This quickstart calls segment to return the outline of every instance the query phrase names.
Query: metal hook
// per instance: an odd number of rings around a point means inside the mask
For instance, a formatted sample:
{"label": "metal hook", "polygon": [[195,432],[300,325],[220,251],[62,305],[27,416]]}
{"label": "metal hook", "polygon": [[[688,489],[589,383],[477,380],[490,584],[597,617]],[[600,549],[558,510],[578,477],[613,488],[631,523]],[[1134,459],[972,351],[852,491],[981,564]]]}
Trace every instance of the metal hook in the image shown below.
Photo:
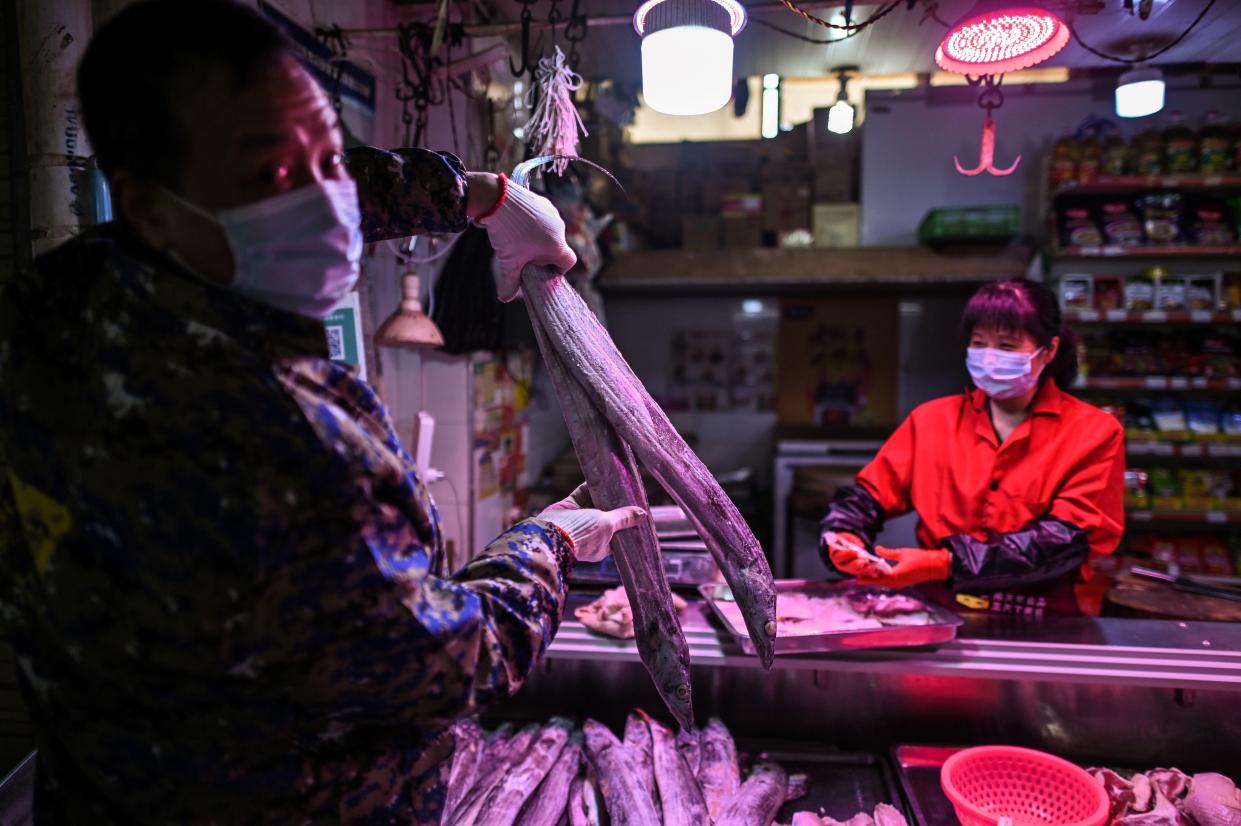
{"label": "metal hook", "polygon": [[954,164],[958,173],[968,176],[976,176],[985,171],[994,176],[1005,176],[1011,174],[1017,167],[1021,160],[1020,153],[1011,166],[1002,170],[995,167],[994,163],[995,141],[995,122],[989,109],[983,123],[980,153],[979,165],[973,169],[967,169],[962,166],[958,158],[954,154]]}
{"label": "metal hook", "polygon": [[523,8],[521,14],[521,63],[519,68],[510,55],[509,62],[510,70],[513,76],[519,78],[528,72],[532,72],[533,68],[529,60],[530,35],[532,15],[530,9],[530,2],[522,0]]}

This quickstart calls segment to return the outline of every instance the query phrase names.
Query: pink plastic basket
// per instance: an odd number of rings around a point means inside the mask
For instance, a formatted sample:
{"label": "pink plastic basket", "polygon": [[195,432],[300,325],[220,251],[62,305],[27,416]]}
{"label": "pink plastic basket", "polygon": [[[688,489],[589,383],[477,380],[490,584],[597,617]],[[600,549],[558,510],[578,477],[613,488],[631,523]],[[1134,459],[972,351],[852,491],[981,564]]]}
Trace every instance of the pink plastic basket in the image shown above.
{"label": "pink plastic basket", "polygon": [[1109,800],[1105,791],[1086,771],[1064,759],[1035,750],[1005,746],[985,746],[963,750],[951,756],[942,767],[941,778],[942,789],[952,803],[963,826],[998,826],[1001,817],[1010,818],[1014,826],[1102,826],[1109,816]]}

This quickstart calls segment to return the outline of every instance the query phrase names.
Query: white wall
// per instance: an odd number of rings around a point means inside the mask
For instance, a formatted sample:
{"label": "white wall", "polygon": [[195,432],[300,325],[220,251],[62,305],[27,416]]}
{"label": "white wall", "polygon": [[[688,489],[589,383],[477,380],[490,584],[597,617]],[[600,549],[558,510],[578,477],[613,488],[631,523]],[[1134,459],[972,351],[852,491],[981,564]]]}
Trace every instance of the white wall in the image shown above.
{"label": "white wall", "polygon": [[[967,168],[977,164],[983,112],[976,106],[976,90],[959,87],[867,92],[867,122],[862,130],[861,215],[863,245],[902,245],[916,243],[917,226],[927,212],[934,207],[1020,204],[1026,234],[1040,235],[1045,156],[1056,138],[1076,128],[1089,114],[1115,119],[1126,136],[1132,136],[1153,119],[1162,121],[1162,115],[1130,121],[1114,118],[1113,82],[1105,79],[1005,88],[1006,102],[995,114],[997,126],[996,161],[1003,166],[1021,153],[1023,162],[1011,176],[960,176],[952,164],[956,153]],[[1215,77],[1215,89],[1200,89],[1196,78],[1169,79],[1165,112],[1180,109],[1196,129],[1204,112],[1214,108],[1234,118],[1241,114],[1241,87],[1236,78]]]}

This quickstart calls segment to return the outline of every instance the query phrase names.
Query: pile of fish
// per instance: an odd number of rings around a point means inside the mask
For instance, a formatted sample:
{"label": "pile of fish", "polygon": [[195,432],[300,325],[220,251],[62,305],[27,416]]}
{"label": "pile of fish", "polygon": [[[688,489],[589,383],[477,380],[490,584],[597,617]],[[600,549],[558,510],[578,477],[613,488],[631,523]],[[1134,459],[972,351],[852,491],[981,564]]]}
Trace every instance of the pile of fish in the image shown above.
{"label": "pile of fish", "polygon": [[[650,510],[637,464],[639,460],[689,518],[729,584],[764,668],[769,668],[774,658],[776,591],[765,554],[738,511],[707,468],[684,441],[632,371],[602,325],[561,273],[529,264],[521,274],[520,289],[595,507],[610,509],[634,505]],[[616,565],[632,606],[635,636],[641,658],[673,717],[686,729],[693,726],[688,647],[673,605],[653,524],[649,522],[617,534],[612,543]],[[522,186],[533,167],[549,159],[534,159],[519,166],[512,179]],[[517,290],[506,283],[500,293],[513,295]]]}
{"label": "pile of fish", "polygon": [[[578,732],[568,720],[558,719],[516,730],[507,723],[488,736],[471,720],[455,726],[456,744],[442,824],[448,826],[603,826],[771,826],[781,805],[806,793],[805,776],[789,776],[775,763],[757,763],[743,781],[734,740],[722,722],[713,719],[701,730],[683,730],[678,734],[641,712],[629,715],[622,738],[595,720],[587,720]],[[876,821],[882,826],[900,826],[894,821]]]}
{"label": "pile of fish", "polygon": [[1241,793],[1231,778],[1215,773],[1202,773],[1189,776],[1177,769],[1156,769],[1127,778],[1109,769],[1096,768],[1088,770],[1107,792],[1111,802],[1109,825],[1114,826],[1241,826]]}

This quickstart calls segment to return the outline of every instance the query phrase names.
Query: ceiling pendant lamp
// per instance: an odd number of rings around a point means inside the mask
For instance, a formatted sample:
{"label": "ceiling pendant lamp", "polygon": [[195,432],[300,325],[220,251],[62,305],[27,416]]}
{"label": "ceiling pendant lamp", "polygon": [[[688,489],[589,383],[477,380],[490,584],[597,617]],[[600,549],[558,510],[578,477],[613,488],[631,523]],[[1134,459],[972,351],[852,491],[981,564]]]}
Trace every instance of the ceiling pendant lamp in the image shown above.
{"label": "ceiling pendant lamp", "polygon": [[1048,60],[1065,46],[1071,36],[1068,27],[1060,17],[1032,0],[980,0],[977,4],[949,29],[935,52],[935,61],[941,69],[958,74],[977,75],[997,75],[1028,68]]}
{"label": "ceiling pendant lamp", "polygon": [[745,25],[747,18],[744,8],[735,0],[646,0],[634,14],[633,26],[641,37],[643,96],[646,105],[665,114],[689,116],[704,114],[718,110],[730,100],[733,83],[733,38]]}
{"label": "ceiling pendant lamp", "polygon": [[1164,107],[1165,93],[1165,84],[1162,72],[1154,67],[1138,66],[1120,75],[1115,92],[1115,108],[1117,116],[1129,118],[1144,117],[1159,112]]}

